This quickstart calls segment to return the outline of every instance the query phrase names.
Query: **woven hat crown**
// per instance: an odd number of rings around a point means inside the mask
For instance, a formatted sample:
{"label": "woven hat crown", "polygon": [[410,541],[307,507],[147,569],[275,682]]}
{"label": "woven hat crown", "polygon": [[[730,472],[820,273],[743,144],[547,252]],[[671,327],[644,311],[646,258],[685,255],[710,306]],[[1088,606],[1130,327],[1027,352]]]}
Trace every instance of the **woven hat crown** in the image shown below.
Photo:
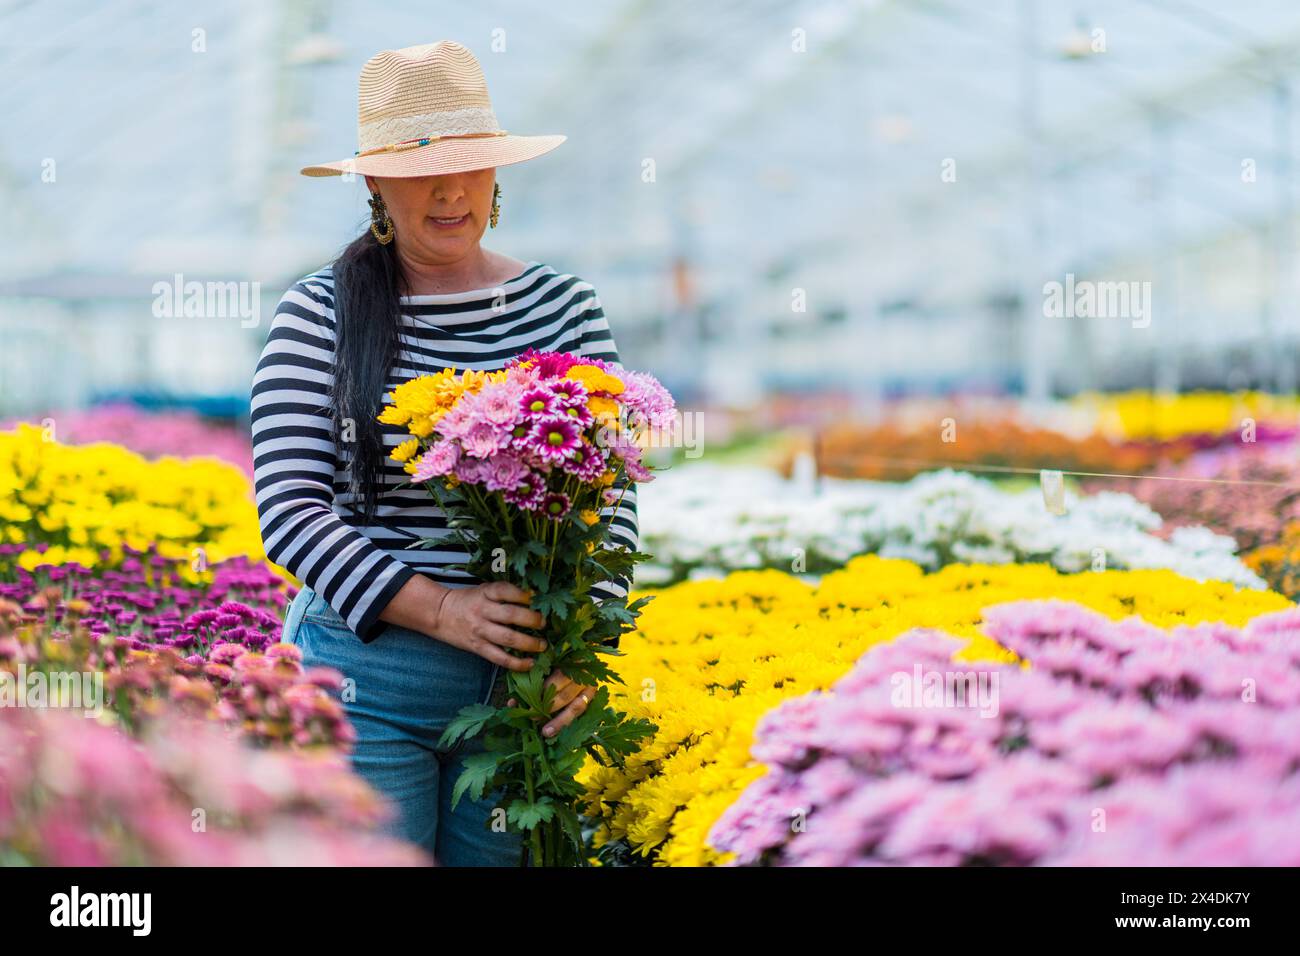
{"label": "woven hat crown", "polygon": [[494,112],[480,64],[469,49],[451,40],[380,52],[367,61],[360,74],[358,108],[358,143],[360,152],[423,137],[503,134]]}

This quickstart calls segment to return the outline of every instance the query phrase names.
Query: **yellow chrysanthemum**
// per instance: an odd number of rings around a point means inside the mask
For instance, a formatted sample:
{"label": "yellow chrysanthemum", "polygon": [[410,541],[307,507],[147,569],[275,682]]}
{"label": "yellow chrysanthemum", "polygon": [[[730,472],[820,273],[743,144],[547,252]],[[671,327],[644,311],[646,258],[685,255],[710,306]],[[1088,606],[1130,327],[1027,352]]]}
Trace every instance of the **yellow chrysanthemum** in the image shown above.
{"label": "yellow chrysanthemum", "polygon": [[391,402],[380,415],[380,421],[395,425],[409,424],[408,431],[420,437],[425,437],[437,422],[467,390],[477,390],[482,384],[482,373],[465,372],[463,376],[457,374],[454,369],[447,369],[434,375],[417,377],[394,388]]}
{"label": "yellow chrysanthemum", "polygon": [[378,422],[394,425],[406,425],[410,420],[413,413],[410,408],[402,408],[395,405],[386,405],[377,418]]}
{"label": "yellow chrysanthemum", "polygon": [[395,447],[389,456],[394,460],[403,463],[407,462],[419,451],[420,445],[418,438],[413,438],[402,442]]}
{"label": "yellow chrysanthemum", "polygon": [[624,389],[622,381],[596,366],[579,364],[571,367],[566,374],[565,378],[582,382],[590,392],[603,392],[613,395],[621,394]]}
{"label": "yellow chrysanthemum", "polygon": [[598,420],[617,419],[619,405],[615,400],[601,396],[589,396],[587,403],[588,409],[595,415]]}

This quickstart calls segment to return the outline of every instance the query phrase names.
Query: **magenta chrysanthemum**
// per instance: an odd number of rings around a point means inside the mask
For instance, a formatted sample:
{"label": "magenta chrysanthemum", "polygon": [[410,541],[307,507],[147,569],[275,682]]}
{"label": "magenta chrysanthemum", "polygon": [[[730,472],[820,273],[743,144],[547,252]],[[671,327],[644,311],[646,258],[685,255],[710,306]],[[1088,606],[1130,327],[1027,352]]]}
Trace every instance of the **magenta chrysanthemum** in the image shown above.
{"label": "magenta chrysanthemum", "polygon": [[566,409],[578,405],[585,405],[588,398],[588,390],[584,384],[576,380],[568,379],[564,379],[551,383],[550,386],[556,397],[560,409]]}
{"label": "magenta chrysanthemum", "polygon": [[560,409],[560,404],[556,394],[549,386],[537,385],[528,388],[522,392],[518,405],[521,412],[527,419],[532,420],[557,414]]}
{"label": "magenta chrysanthemum", "polygon": [[546,379],[561,377],[566,374],[571,367],[580,362],[579,358],[569,353],[551,352],[542,352],[529,348],[510,363],[507,367],[514,367],[525,362],[531,362],[541,378]]}
{"label": "magenta chrysanthemum", "polygon": [[544,496],[538,509],[545,518],[555,521],[561,520],[569,513],[571,506],[571,499],[563,493],[554,492]]}
{"label": "magenta chrysanthemum", "polygon": [[575,449],[570,458],[563,462],[562,468],[566,472],[573,475],[583,482],[593,482],[605,472],[607,465],[605,458],[597,447],[589,441],[583,441],[579,448]]}
{"label": "magenta chrysanthemum", "polygon": [[519,482],[511,488],[503,490],[502,495],[506,502],[529,511],[536,511],[541,504],[545,494],[546,484],[542,476],[535,472],[529,471],[524,474]]}
{"label": "magenta chrysanthemum", "polygon": [[567,418],[553,416],[537,421],[534,425],[526,447],[543,461],[552,464],[558,464],[566,460],[582,445],[582,430],[577,423]]}

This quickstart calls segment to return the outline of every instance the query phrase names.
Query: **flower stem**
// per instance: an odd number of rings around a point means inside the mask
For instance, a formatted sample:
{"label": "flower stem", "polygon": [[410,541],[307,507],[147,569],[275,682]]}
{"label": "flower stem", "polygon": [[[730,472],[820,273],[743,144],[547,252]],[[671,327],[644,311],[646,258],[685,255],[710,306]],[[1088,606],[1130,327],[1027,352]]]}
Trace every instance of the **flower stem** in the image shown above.
{"label": "flower stem", "polygon": [[[535,825],[530,831],[532,850],[531,862],[533,866],[544,866],[545,862],[542,855],[541,834]],[[534,803],[535,797],[532,761],[526,758],[523,762],[525,774],[525,785],[529,804]]]}

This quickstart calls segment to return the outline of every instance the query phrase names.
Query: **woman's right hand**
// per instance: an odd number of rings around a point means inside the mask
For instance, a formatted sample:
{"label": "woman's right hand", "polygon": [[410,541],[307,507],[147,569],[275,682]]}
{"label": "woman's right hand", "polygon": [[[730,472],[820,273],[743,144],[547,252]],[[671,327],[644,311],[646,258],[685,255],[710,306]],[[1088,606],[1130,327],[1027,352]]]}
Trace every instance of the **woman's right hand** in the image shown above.
{"label": "woman's right hand", "polygon": [[526,671],[532,667],[534,658],[508,654],[505,648],[531,653],[540,653],[547,648],[547,641],[514,628],[543,628],[545,621],[543,615],[528,607],[532,594],[505,581],[494,581],[468,587],[448,589],[441,599],[432,628],[432,636],[451,645],[471,652],[509,670]]}

